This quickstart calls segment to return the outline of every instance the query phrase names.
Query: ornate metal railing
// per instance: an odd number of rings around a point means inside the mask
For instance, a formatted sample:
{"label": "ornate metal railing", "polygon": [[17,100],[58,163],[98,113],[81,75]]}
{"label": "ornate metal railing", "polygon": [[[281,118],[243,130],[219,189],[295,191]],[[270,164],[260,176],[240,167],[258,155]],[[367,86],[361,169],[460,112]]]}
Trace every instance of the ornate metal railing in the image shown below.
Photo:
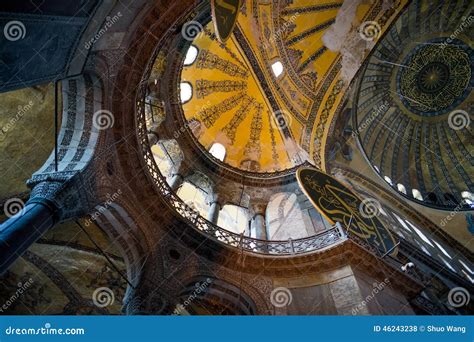
{"label": "ornate metal railing", "polygon": [[185,220],[207,236],[212,239],[233,247],[250,252],[273,255],[290,255],[306,253],[322,249],[346,240],[346,236],[342,227],[338,224],[325,231],[309,237],[292,240],[277,241],[261,240],[234,233],[212,223],[204,218],[196,211],[180,199],[172,190],[169,186],[165,178],[161,173],[154,159],[148,140],[145,107],[145,87],[143,86],[138,89],[136,108],[136,123],[138,139],[142,149],[144,162],[149,174],[167,206],[178,214]]}

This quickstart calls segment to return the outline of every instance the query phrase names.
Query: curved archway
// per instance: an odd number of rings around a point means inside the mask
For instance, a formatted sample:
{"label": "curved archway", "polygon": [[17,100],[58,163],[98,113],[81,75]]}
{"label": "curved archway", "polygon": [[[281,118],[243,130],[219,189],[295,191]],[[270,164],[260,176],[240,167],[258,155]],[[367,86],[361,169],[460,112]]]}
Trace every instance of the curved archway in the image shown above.
{"label": "curved archway", "polygon": [[255,315],[257,311],[256,305],[250,296],[237,287],[229,283],[219,279],[206,277],[198,277],[186,285],[179,295],[179,303],[176,307],[174,314],[181,315]]}
{"label": "curved archway", "polygon": [[243,233],[248,232],[249,224],[249,215],[247,209],[236,205],[227,204],[221,209],[218,221],[218,226],[219,226],[232,232],[239,234]]}

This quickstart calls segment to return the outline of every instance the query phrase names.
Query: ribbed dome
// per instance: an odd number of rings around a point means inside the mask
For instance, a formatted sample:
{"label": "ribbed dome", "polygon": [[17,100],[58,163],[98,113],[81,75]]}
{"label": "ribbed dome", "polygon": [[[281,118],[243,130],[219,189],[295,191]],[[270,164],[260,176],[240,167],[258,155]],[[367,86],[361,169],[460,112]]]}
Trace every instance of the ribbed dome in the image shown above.
{"label": "ribbed dome", "polygon": [[[472,67],[474,52],[472,48],[472,30],[466,22],[470,18],[466,16],[470,1],[452,2],[437,8],[432,1],[415,1],[399,20],[381,40],[361,72],[355,100],[357,104],[357,132],[368,159],[384,179],[400,192],[412,199],[438,207],[455,208],[471,196],[474,191],[471,176],[474,172],[472,150],[472,129],[470,124],[473,101],[472,88],[474,78]],[[468,203],[463,203],[463,208],[469,208]],[[444,11],[449,12],[450,16],[443,15]]]}

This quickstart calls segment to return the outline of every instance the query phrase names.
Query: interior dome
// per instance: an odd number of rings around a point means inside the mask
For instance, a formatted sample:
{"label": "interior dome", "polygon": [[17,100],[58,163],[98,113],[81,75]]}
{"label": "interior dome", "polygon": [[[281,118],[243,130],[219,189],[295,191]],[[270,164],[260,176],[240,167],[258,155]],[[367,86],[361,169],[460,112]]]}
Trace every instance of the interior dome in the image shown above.
{"label": "interior dome", "polygon": [[[358,136],[369,161],[384,180],[402,195],[423,205],[460,210],[470,210],[472,205],[472,154],[469,150],[469,140],[472,136],[470,126],[472,107],[473,64],[472,35],[461,33],[454,39],[446,34],[451,26],[456,25],[457,16],[462,16],[460,11],[449,20],[441,20],[443,14],[438,11],[432,13],[425,30],[420,30],[406,11],[400,18],[401,25],[394,25],[377,46],[361,73],[355,97],[357,105],[356,120]],[[429,24],[440,22],[440,26]]]}
{"label": "interior dome", "polygon": [[[193,130],[195,138],[205,149],[211,152],[216,145],[225,147],[225,158],[214,157],[233,167],[255,172],[272,172],[290,168],[303,163],[306,159],[293,133],[295,129],[293,116],[288,111],[274,108],[279,108],[267,87],[266,81],[262,79],[260,67],[252,64],[242,52],[242,46],[233,34],[225,46],[217,40],[213,23],[209,22],[195,38],[186,53],[186,61],[194,60],[190,63],[184,63],[181,78],[181,85],[192,85],[192,94],[190,99],[181,97],[185,119],[199,126],[198,130]],[[278,61],[278,73],[262,77],[275,77],[284,72],[284,66]]]}

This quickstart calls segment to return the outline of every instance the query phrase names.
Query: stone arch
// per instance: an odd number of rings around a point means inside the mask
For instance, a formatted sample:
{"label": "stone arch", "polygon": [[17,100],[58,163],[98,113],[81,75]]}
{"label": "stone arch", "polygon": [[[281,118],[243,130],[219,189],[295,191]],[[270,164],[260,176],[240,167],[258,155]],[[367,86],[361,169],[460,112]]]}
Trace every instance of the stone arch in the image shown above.
{"label": "stone arch", "polygon": [[103,90],[101,80],[95,75],[91,73],[86,73],[78,76],[65,79],[61,81],[62,93],[62,117],[60,131],[57,139],[58,143],[58,153],[57,172],[55,162],[55,153],[53,151],[48,159],[45,163],[33,176],[47,173],[60,172],[71,172],[83,170],[91,160],[94,154],[101,131],[113,126],[114,120],[113,113],[103,108]]}

